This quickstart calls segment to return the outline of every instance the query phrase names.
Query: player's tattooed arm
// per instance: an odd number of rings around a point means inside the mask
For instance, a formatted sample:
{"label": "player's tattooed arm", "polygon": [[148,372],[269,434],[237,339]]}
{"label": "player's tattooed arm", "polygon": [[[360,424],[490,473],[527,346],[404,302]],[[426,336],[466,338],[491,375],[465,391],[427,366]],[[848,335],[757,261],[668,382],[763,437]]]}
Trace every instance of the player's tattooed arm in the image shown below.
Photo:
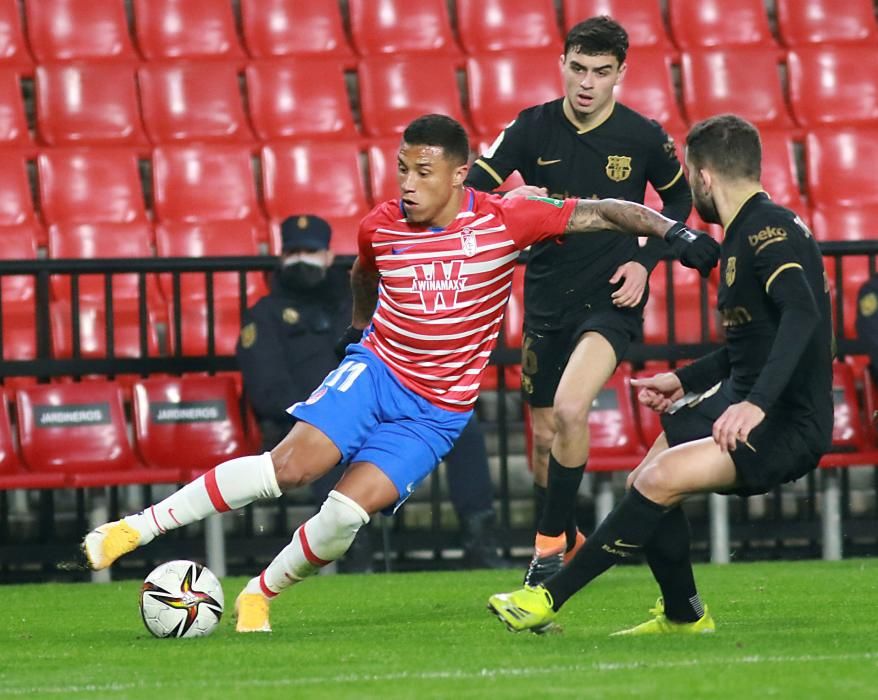
{"label": "player's tattooed arm", "polygon": [[603,230],[615,230],[636,235],[647,235],[663,237],[674,222],[651,209],[639,204],[615,199],[589,200],[582,199],[578,201],[566,227],[567,233]]}
{"label": "player's tattooed arm", "polygon": [[378,301],[378,290],[379,272],[371,270],[361,265],[358,257],[354,263],[351,273],[351,283],[353,302],[352,327],[361,330],[369,325]]}
{"label": "player's tattooed arm", "polygon": [[647,207],[636,203],[613,199],[599,200],[578,200],[568,222],[565,233],[588,232],[598,230],[614,230],[636,235],[645,235],[663,238],[670,246],[670,251],[685,266],[696,269],[706,278],[720,257],[720,246],[704,233],[688,229],[683,223],[675,222]]}

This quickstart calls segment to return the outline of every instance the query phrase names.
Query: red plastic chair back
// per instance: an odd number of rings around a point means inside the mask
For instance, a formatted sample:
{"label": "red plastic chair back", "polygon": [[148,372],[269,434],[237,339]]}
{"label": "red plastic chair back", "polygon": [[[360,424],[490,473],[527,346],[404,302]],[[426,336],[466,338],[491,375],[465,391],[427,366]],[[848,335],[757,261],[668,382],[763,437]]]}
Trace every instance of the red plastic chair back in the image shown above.
{"label": "red plastic chair back", "polygon": [[243,59],[244,55],[238,41],[232,4],[226,0],[134,0],[135,26],[138,45],[146,60],[185,58],[218,58],[236,60]]}
{"label": "red plastic chair back", "polygon": [[36,94],[37,130],[41,141],[51,146],[76,145],[147,146],[146,134],[141,123],[134,69],[131,65],[110,63],[93,63],[89,64],[39,65],[36,71]]}
{"label": "red plastic chair back", "polygon": [[133,420],[138,453],[146,464],[156,468],[181,468],[196,472],[203,472],[224,461],[246,454],[248,450],[234,381],[228,376],[185,376],[145,379],[135,384],[133,390]]}
{"label": "red plastic chair back", "polygon": [[77,473],[133,469],[141,466],[128,442],[121,389],[115,382],[91,381],[83,383],[51,384],[35,385],[17,390],[16,398],[18,425],[22,457],[27,466],[34,471]]}

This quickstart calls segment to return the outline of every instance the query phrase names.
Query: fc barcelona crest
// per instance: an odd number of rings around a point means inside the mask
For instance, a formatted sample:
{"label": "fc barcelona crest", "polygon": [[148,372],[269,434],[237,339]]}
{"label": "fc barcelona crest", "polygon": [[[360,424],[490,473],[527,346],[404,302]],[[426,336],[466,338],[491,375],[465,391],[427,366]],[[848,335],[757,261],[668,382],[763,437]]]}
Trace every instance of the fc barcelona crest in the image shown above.
{"label": "fc barcelona crest", "polygon": [[608,177],[615,182],[619,182],[627,179],[630,175],[632,170],[631,165],[631,156],[623,156],[609,155],[605,170]]}
{"label": "fc barcelona crest", "polygon": [[725,271],[725,278],[726,286],[730,287],[734,284],[736,276],[736,256],[730,256],[727,261]]}
{"label": "fc barcelona crest", "polygon": [[461,230],[461,244],[463,253],[467,257],[471,257],[476,254],[477,250],[476,234],[470,228],[465,228]]}

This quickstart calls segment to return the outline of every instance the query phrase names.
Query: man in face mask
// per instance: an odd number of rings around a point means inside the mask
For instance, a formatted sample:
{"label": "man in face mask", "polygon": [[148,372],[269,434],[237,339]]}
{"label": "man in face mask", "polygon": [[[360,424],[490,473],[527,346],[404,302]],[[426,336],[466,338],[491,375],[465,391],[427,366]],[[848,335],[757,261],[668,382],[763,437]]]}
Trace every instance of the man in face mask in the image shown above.
{"label": "man in face mask", "polygon": [[271,450],[290,429],[291,419],[285,408],[298,401],[304,401],[322,380],[337,364],[333,349],[337,337],[343,330],[350,315],[349,283],[346,271],[331,266],[335,257],[329,248],[331,232],[328,222],[316,216],[301,215],[288,218],[281,223],[281,255],[268,294],[247,310],[236,350],[246,392],[262,430],[264,450]]}

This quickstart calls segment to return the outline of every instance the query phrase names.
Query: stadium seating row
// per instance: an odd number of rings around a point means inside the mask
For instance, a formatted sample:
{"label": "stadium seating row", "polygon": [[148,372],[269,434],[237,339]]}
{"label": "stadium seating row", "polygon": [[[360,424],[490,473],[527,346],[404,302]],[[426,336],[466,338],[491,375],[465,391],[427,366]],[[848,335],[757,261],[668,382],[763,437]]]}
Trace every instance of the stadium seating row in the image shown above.
{"label": "stadium seating row", "polygon": [[[173,144],[154,148],[151,161],[152,220],[160,224],[227,221],[226,232],[240,231],[242,253],[248,249],[250,238],[270,243],[270,250],[277,251],[276,230],[267,226],[295,213],[312,212],[326,217],[334,226],[334,248],[341,253],[355,253],[357,223],[373,204],[396,196],[396,138],[369,141],[364,156],[358,139],[317,142],[282,141],[265,144],[260,151],[259,186],[248,146],[229,144]],[[85,225],[136,224],[153,239],[136,150],[124,148],[64,148],[44,149],[35,159],[40,211],[39,218],[32,200],[27,158],[21,152],[0,150],[0,233],[25,228],[38,245],[46,245],[53,228]],[[764,130],[763,184],[774,199],[810,220],[818,240],[861,240],[869,237],[878,205],[878,172],[871,166],[878,157],[878,125],[816,129],[805,134],[805,149],[807,204],[800,190],[791,132]],[[652,192],[647,204],[660,204]]]}
{"label": "stadium seating row", "polygon": [[[240,0],[240,37],[233,0],[133,0],[133,40],[123,0],[25,0],[26,39],[17,0],[1,0],[0,5],[0,61],[26,69],[36,62],[104,59],[163,60],[187,57],[243,60],[247,56],[258,58],[319,53],[351,61],[355,52],[361,56],[425,51],[454,57],[494,50],[561,47],[561,31],[594,14],[612,14],[627,27],[633,46],[688,49],[719,46],[776,46],[764,0],[667,0],[669,34],[659,0],[563,0],[560,26],[554,0],[453,0],[453,23],[447,0],[313,0]],[[786,46],[829,42],[878,43],[878,29],[871,0],[848,0],[841,4],[827,0],[779,0],[775,3],[779,36]],[[345,18],[350,28],[350,42],[345,32]],[[348,9],[344,19],[341,5]]]}
{"label": "stadium seating row", "polygon": [[13,438],[7,402],[0,399],[0,490],[19,488],[84,488],[128,484],[175,483],[187,481],[222,461],[248,453],[252,448],[247,439],[234,382],[229,376],[194,376],[151,378],[137,382],[132,390],[134,448],[129,441],[121,385],[110,381],[33,385],[16,391],[17,442]]}
{"label": "stadium seating row", "polygon": [[[14,438],[7,403],[0,399],[0,490],[16,488],[81,488],[138,483],[174,483],[189,480],[220,461],[247,453],[253,443],[248,443],[234,382],[229,376],[154,377],[136,382],[132,391],[134,448],[128,441],[122,387],[111,381],[34,385],[16,391],[17,442]],[[591,447],[589,466],[590,471],[630,470],[638,464],[661,430],[657,415],[637,402],[631,386],[632,369],[624,363],[603,389],[590,413]],[[822,467],[839,467],[878,462],[874,427],[863,411],[875,407],[875,387],[868,375],[864,383],[865,403],[860,401],[851,366],[836,362],[833,377],[835,416],[832,451],[823,460]],[[653,369],[632,375],[653,374]]]}
{"label": "stadium seating row", "polygon": [[[37,145],[119,145],[146,148],[151,144],[185,141],[250,143],[287,139],[376,138],[397,135],[416,116],[429,111],[450,114],[481,136],[493,138],[522,108],[558,97],[563,92],[557,51],[543,50],[472,55],[466,60],[467,94],[461,99],[455,65],[442,55],[379,56],[362,59],[357,67],[359,130],[351,107],[343,66],[332,58],[295,58],[251,62],[244,71],[246,97],[241,93],[239,67],[231,62],[207,61],[146,64],[138,68],[123,62],[37,65],[35,111]],[[878,47],[824,46],[792,49],[787,56],[791,113],[782,89],[776,52],[760,46],[683,52],[681,68],[683,113],[679,108],[672,80],[671,53],[653,49],[633,49],[629,60],[630,70],[617,91],[619,100],[661,122],[672,135],[685,132],[687,124],[717,113],[736,112],[764,128],[789,129],[872,123],[878,119]],[[0,70],[0,145],[33,149],[17,70]]]}

